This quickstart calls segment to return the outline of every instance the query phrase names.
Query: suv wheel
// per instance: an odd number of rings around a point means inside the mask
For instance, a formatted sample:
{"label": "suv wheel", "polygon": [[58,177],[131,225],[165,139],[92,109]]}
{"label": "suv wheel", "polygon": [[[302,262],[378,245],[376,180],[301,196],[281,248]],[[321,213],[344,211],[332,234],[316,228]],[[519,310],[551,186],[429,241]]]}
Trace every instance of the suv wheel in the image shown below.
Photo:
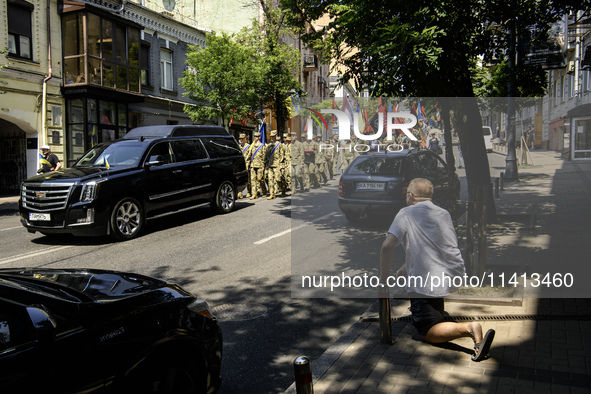
{"label": "suv wheel", "polygon": [[236,195],[234,187],[232,183],[228,181],[224,181],[219,187],[212,202],[212,208],[217,212],[223,214],[231,212],[235,206],[235,199]]}
{"label": "suv wheel", "polygon": [[140,203],[136,200],[132,198],[124,198],[117,203],[111,214],[111,226],[112,236],[118,240],[128,240],[138,236],[143,226],[143,211]]}

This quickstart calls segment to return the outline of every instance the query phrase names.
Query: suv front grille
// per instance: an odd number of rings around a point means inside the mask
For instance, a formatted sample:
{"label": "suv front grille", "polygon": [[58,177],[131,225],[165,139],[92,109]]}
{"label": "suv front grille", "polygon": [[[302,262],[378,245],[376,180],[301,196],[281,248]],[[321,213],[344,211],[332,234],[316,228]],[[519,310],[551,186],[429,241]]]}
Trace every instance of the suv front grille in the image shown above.
{"label": "suv front grille", "polygon": [[73,184],[24,184],[22,188],[22,201],[23,207],[37,211],[47,211],[63,209],[66,207],[69,196],[73,186]]}

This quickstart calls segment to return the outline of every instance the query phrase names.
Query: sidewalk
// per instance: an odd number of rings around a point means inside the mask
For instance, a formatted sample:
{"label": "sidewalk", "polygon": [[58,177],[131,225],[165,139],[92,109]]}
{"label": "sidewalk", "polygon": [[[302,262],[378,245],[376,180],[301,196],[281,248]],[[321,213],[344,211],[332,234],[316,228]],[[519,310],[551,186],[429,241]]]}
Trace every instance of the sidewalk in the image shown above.
{"label": "sidewalk", "polygon": [[0,216],[7,215],[18,214],[18,204],[19,196],[0,196]]}
{"label": "sidewalk", "polygon": [[[440,347],[423,343],[409,320],[408,300],[392,299],[392,330],[394,345],[380,344],[379,323],[357,322],[319,358],[311,361],[315,393],[591,393],[591,303],[589,298],[569,299],[537,298],[535,290],[530,287],[513,294],[513,303],[446,301],[446,312],[463,320],[480,320],[484,330],[495,329],[496,335],[488,359],[477,363],[471,361],[472,339],[462,338]],[[562,160],[559,153],[547,151],[531,151],[532,164],[519,167],[519,181],[505,182],[504,189],[495,200],[499,222],[489,227],[487,267],[518,266],[528,273],[547,266],[559,267],[566,262],[575,262],[587,265],[591,254],[591,162],[571,162]],[[365,315],[377,317],[377,307],[375,303]],[[497,177],[503,169],[496,169],[490,176]],[[285,393],[296,393],[294,384]]]}

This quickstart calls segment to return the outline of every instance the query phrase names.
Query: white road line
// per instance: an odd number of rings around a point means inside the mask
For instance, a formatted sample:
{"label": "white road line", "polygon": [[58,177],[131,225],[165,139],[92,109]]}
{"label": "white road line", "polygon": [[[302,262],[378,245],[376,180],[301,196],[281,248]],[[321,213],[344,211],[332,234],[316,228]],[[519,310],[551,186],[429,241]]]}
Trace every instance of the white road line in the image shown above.
{"label": "white road line", "polygon": [[9,263],[29,258],[35,257],[49,253],[54,252],[72,247],[74,245],[67,245],[65,246],[57,246],[41,250],[42,251],[34,251],[18,255],[0,259],[0,265]]}
{"label": "white road line", "polygon": [[0,229],[0,233],[2,231],[5,231],[17,229],[24,228],[23,226],[20,226],[16,227],[8,228]]}
{"label": "white road line", "polygon": [[264,239],[254,242],[255,245],[259,245],[267,242],[273,239],[289,234],[293,231],[300,229],[307,226],[311,223],[314,223],[332,216],[336,214],[338,212],[331,212],[331,213],[315,219],[312,221],[308,223],[303,224],[273,235]]}

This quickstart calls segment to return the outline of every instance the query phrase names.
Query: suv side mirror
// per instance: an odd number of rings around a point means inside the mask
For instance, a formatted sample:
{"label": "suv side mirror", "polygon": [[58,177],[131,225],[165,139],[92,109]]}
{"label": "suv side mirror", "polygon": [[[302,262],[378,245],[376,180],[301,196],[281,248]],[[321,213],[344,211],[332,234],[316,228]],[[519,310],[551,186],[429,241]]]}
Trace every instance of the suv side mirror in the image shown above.
{"label": "suv side mirror", "polygon": [[26,309],[35,330],[36,342],[40,344],[46,344],[54,342],[55,338],[57,324],[56,322],[42,305],[36,306],[28,306]]}
{"label": "suv side mirror", "polygon": [[166,164],[166,162],[163,157],[162,155],[155,155],[149,157],[147,162],[144,164],[147,166],[152,166]]}

